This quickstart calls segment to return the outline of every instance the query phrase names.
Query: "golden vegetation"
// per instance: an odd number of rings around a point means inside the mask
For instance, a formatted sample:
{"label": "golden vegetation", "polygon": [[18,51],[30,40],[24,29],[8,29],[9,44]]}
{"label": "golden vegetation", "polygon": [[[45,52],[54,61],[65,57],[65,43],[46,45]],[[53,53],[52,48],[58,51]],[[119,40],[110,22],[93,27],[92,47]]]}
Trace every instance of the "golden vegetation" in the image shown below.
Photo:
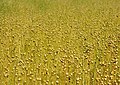
{"label": "golden vegetation", "polygon": [[0,85],[119,85],[120,83],[120,4],[120,0],[17,0],[19,1],[13,0],[0,0]]}

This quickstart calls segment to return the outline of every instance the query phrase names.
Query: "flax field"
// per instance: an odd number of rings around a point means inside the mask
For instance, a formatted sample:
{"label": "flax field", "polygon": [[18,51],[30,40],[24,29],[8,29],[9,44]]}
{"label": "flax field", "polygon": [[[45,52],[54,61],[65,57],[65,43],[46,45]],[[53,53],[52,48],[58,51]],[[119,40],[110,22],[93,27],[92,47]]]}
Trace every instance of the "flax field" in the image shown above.
{"label": "flax field", "polygon": [[120,85],[120,0],[0,0],[0,85]]}

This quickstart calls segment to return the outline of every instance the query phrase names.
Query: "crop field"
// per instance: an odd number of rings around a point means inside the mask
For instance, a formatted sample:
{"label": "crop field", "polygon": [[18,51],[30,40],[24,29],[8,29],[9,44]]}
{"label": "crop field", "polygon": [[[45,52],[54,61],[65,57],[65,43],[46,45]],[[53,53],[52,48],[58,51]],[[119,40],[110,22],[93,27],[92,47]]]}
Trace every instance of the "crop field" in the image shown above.
{"label": "crop field", "polygon": [[0,85],[120,85],[120,0],[0,0]]}

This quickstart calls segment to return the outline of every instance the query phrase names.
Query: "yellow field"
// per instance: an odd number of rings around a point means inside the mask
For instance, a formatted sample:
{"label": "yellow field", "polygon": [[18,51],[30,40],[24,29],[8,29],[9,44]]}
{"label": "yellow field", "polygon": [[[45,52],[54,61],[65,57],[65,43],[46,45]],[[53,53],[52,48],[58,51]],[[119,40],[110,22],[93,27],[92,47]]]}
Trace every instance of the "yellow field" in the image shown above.
{"label": "yellow field", "polygon": [[0,85],[120,85],[120,0],[0,0]]}

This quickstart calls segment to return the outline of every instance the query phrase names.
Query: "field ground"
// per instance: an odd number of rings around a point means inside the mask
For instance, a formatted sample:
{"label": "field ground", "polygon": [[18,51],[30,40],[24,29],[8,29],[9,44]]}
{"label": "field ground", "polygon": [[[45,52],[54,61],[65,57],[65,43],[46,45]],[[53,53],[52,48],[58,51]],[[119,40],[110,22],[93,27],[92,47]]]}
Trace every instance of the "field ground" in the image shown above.
{"label": "field ground", "polygon": [[120,85],[120,0],[0,0],[0,85]]}

